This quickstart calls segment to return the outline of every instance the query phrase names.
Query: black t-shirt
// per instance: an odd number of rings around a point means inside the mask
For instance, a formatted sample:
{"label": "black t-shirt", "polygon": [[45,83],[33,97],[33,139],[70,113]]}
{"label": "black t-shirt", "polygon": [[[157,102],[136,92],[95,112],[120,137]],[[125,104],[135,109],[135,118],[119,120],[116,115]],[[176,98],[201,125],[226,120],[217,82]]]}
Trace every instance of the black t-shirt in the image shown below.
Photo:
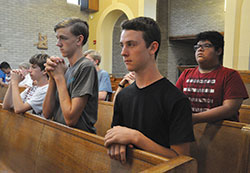
{"label": "black t-shirt", "polygon": [[193,129],[192,122],[192,112],[190,103],[187,97],[176,88],[170,81],[165,78],[163,78],[146,87],[140,89],[136,86],[136,82],[129,86],[123,89],[117,96],[115,103],[114,110],[114,114],[113,118],[112,127],[118,125],[138,130],[146,136],[155,142],[165,147],[170,147],[170,145],[177,144],[194,141]]}

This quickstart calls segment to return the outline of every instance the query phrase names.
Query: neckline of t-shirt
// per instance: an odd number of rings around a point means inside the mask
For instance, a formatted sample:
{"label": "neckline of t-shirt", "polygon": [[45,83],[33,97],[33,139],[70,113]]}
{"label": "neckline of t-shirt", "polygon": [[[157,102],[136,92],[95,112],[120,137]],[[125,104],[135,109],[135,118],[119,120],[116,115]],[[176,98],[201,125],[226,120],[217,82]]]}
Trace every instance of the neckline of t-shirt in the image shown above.
{"label": "neckline of t-shirt", "polygon": [[135,80],[134,84],[137,90],[141,90],[139,91],[146,90],[148,88],[149,88],[154,85],[156,85],[165,79],[167,78],[163,77],[162,78],[146,86],[142,88],[139,88],[136,83],[136,82]]}
{"label": "neckline of t-shirt", "polygon": [[199,76],[205,76],[209,75],[213,73],[216,73],[221,67],[222,69],[222,65],[219,65],[217,68],[210,72],[206,73],[202,73],[199,71],[199,67],[197,67],[197,69]]}
{"label": "neckline of t-shirt", "polygon": [[45,88],[49,86],[49,84],[46,84],[42,86],[37,86],[37,88]]}
{"label": "neckline of t-shirt", "polygon": [[68,68],[72,69],[73,68],[87,57],[84,56],[80,58],[79,58],[73,66],[69,66],[71,65],[69,63]]}

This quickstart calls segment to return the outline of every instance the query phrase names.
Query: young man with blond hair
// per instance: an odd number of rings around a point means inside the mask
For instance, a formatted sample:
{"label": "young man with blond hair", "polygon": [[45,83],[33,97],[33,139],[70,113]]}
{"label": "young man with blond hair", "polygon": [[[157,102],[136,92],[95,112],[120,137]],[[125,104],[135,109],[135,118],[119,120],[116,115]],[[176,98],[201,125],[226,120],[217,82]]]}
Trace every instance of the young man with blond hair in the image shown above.
{"label": "young man with blond hair", "polygon": [[70,65],[67,67],[63,59],[59,57],[52,57],[48,59],[45,65],[46,66],[46,70],[49,76],[49,86],[43,106],[43,113],[46,118],[51,118],[55,121],[71,127],[77,128],[88,132],[95,133],[96,131],[94,125],[97,119],[98,93],[98,82],[96,70],[92,62],[83,56],[82,46],[85,45],[88,39],[89,32],[88,23],[78,18],[67,18],[60,22],[53,28],[56,33],[57,41],[57,45],[60,49],[62,56],[68,59]]}

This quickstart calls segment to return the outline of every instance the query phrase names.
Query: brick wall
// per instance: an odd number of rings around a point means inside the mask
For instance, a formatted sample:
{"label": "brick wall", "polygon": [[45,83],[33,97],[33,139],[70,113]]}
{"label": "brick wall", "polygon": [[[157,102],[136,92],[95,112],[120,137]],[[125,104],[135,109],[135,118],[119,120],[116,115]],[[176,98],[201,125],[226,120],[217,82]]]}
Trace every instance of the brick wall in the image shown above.
{"label": "brick wall", "polygon": [[[0,5],[0,62],[5,61],[9,62],[12,68],[17,68],[19,63],[24,62],[28,62],[29,58],[33,55],[40,52],[46,53],[50,55],[55,55],[59,56],[60,54],[58,47],[56,47],[56,39],[55,34],[53,30],[54,25],[58,22],[64,18],[69,17],[75,16],[88,21],[88,13],[84,12],[81,12],[79,6],[72,5],[66,3],[66,0],[13,0],[9,1],[5,0],[1,0]],[[34,44],[38,42],[38,34],[39,32],[48,37],[48,50],[39,50]],[[88,46],[84,46],[83,50],[86,50]]]}
{"label": "brick wall", "polygon": [[170,0],[170,11],[169,34],[170,36],[187,35],[196,34],[201,31],[211,30],[224,31],[224,0]]}
{"label": "brick wall", "polygon": [[167,75],[168,79],[174,83],[178,80],[178,74],[177,65],[186,64],[192,65],[196,63],[194,58],[193,43],[192,41],[169,41],[168,38],[170,36],[176,36],[191,35],[196,34],[203,31],[210,30],[216,30],[220,32],[224,31],[224,0],[163,0],[165,1],[158,0],[157,11],[157,21],[160,23],[163,34],[163,45],[161,48],[160,58],[158,62],[158,67],[162,74]]}
{"label": "brick wall", "polygon": [[157,62],[160,73],[164,76],[167,77],[168,71],[168,37],[169,27],[168,29],[169,17],[168,9],[169,7],[168,0],[163,0],[165,1],[158,0],[157,5],[157,15],[156,19],[158,23],[161,30],[161,41],[160,50],[157,56]]}

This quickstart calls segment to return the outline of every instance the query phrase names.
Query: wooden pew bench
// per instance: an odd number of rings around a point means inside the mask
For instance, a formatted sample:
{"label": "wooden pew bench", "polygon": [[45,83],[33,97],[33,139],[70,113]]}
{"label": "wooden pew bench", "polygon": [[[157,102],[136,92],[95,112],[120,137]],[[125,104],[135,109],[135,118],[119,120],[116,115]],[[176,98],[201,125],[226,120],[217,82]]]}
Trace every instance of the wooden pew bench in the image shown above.
{"label": "wooden pew bench", "polygon": [[[203,123],[194,125],[194,131],[196,140],[191,146],[191,156],[198,160],[199,172],[238,172],[238,170],[242,170],[246,169],[250,172],[249,168],[243,165],[245,159],[246,165],[250,165],[250,159],[246,159],[250,156],[249,136],[250,129],[246,130],[247,124],[243,123],[233,122],[229,121],[225,121],[222,123],[217,123],[213,124]],[[112,121],[113,111],[113,104],[107,102],[99,101],[98,108],[98,120],[96,124],[97,134],[101,136],[105,136],[106,131],[109,129]],[[241,172],[247,172],[246,170]],[[239,164],[239,167],[236,165]],[[246,154],[246,156],[243,155]]]}
{"label": "wooden pew bench", "polygon": [[250,146],[249,142],[250,138],[250,129],[245,128],[248,124],[229,121],[222,121],[224,122],[210,124],[204,123],[194,125],[194,131],[196,140],[191,146],[191,156],[197,159],[198,163],[198,172],[205,173],[219,173],[223,172],[232,173],[240,172],[249,173],[250,171],[250,158],[249,150]]}
{"label": "wooden pew bench", "polygon": [[[4,87],[0,86],[0,103],[2,103],[4,99],[4,97],[7,91],[8,87]],[[25,87],[19,87],[19,91],[20,93],[26,89]]]}
{"label": "wooden pew bench", "polygon": [[116,91],[118,86],[118,85],[122,79],[123,78],[116,78],[111,75],[110,74],[110,79],[111,83],[112,91]]}
{"label": "wooden pew bench", "polygon": [[[250,95],[250,70],[238,70],[239,73],[243,81],[248,92],[249,97]],[[245,100],[244,99],[243,104],[250,105],[250,98],[249,98]]]}
{"label": "wooden pew bench", "polygon": [[100,101],[98,103],[98,118],[96,124],[95,123],[96,131],[97,135],[104,137],[106,133],[107,130],[111,128],[111,126],[113,115],[113,108],[114,104],[112,102]]}
{"label": "wooden pew bench", "polygon": [[240,122],[250,124],[250,105],[241,105],[241,107],[239,111],[239,120]]}
{"label": "wooden pew bench", "polygon": [[7,87],[0,86],[0,101],[3,102],[4,97],[7,90]]}
{"label": "wooden pew bench", "polygon": [[0,106],[0,172],[17,172],[21,173],[48,172],[127,172],[153,172],[197,172],[197,162],[192,158],[184,156],[180,156],[173,159],[166,158],[140,150],[134,149],[128,150],[127,157],[127,163],[123,165],[118,161],[111,159],[107,154],[107,149],[103,146],[104,140],[102,137],[79,130],[68,127],[49,120],[44,119],[35,115],[27,113],[23,115],[4,110]]}
{"label": "wooden pew bench", "polygon": [[16,114],[12,112],[7,111],[0,108],[0,148],[0,161],[1,165],[4,165],[9,168],[10,172],[35,172],[35,165],[37,153],[44,125],[38,121],[34,121],[29,118],[25,118],[24,116]]}

